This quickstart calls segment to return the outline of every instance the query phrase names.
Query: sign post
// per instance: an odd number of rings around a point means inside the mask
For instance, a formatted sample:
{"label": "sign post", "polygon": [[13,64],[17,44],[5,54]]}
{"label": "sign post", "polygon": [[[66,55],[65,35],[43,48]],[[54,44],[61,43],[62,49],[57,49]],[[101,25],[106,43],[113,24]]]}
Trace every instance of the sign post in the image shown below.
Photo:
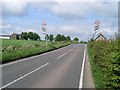
{"label": "sign post", "polygon": [[42,31],[43,31],[45,35],[46,46],[47,48],[47,39],[46,26],[46,22],[44,20],[42,23]]}
{"label": "sign post", "polygon": [[96,20],[95,23],[94,31],[98,31],[99,30],[100,22],[99,20]]}
{"label": "sign post", "polygon": [[96,19],[94,29],[95,33],[94,33],[92,38],[93,38],[94,41],[94,36],[97,32],[99,30],[100,22],[101,21],[97,20]]}

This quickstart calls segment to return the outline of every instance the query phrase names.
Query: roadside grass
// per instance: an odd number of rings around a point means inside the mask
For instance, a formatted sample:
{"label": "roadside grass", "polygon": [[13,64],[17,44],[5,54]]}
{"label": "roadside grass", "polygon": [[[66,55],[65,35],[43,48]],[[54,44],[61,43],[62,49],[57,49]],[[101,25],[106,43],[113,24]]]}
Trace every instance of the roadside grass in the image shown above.
{"label": "roadside grass", "polygon": [[46,52],[57,49],[61,47],[66,46],[72,43],[70,41],[62,42],[63,41],[59,42],[48,42],[48,46],[46,48],[45,41],[35,41],[19,40],[2,40],[2,60],[0,60],[0,62],[4,63],[12,61],[19,59],[22,59],[23,58],[32,56],[44,53],[45,52]]}
{"label": "roadside grass", "polygon": [[93,59],[92,50],[89,46],[88,44],[88,53],[90,65],[91,69],[94,82],[95,88],[103,88],[104,84],[102,80],[102,72],[98,65],[93,62],[94,60]]}

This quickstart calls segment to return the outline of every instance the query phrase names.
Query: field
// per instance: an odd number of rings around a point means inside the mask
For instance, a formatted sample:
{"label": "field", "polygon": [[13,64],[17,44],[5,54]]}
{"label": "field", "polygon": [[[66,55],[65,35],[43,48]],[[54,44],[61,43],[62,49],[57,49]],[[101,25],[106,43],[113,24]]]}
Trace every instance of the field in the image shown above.
{"label": "field", "polygon": [[48,46],[46,47],[45,41],[36,41],[20,40],[0,40],[0,42],[2,42],[1,46],[2,48],[1,47],[2,56],[0,60],[0,62],[4,63],[19,59],[31,56],[40,54],[46,52],[62,47],[68,45],[72,43],[70,41],[68,42],[63,41],[59,42],[48,42]]}
{"label": "field", "polygon": [[88,48],[89,56],[91,67],[92,72],[95,85],[96,88],[109,88],[116,89],[120,88],[120,50],[119,45],[120,45],[118,41],[118,40],[110,42],[106,41],[100,41],[94,42],[96,41],[90,42],[88,44]]}

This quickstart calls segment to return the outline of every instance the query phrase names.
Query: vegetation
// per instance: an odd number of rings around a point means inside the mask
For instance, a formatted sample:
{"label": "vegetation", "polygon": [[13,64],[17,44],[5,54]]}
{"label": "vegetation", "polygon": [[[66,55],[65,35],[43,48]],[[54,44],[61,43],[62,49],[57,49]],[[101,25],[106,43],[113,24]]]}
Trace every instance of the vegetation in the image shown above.
{"label": "vegetation", "polygon": [[71,41],[71,40],[70,36],[66,36],[66,41]]}
{"label": "vegetation", "polygon": [[59,48],[70,44],[72,43],[70,41],[66,42],[68,41],[64,42],[63,41],[59,42],[56,42],[58,41],[52,42],[48,41],[48,45],[46,48],[45,41],[36,41],[20,40],[3,40],[1,41],[0,42],[2,42],[2,51],[1,49],[2,53],[2,61],[0,58],[0,62],[4,63],[7,62],[12,61],[17,59],[21,59],[22,58],[31,56],[43,53],[44,52],[45,52]]}
{"label": "vegetation", "polygon": [[61,36],[62,38],[61,34],[59,34],[55,37],[55,41],[62,41]]}
{"label": "vegetation", "polygon": [[85,41],[80,41],[81,44],[87,44],[87,42]]}
{"label": "vegetation", "polygon": [[75,40],[73,41],[77,41],[78,43],[79,39],[77,37],[73,39]]}
{"label": "vegetation", "polygon": [[71,41],[71,40],[70,36],[66,36],[59,34],[57,34],[56,38],[55,36],[55,41]]}
{"label": "vegetation", "polygon": [[1,48],[0,51],[2,51],[2,56],[0,56],[1,60],[0,58],[0,62],[4,63],[18,59],[21,59],[22,58],[31,56],[43,53],[44,52],[46,52],[52,50],[68,45],[72,43],[78,43],[74,41],[71,41],[71,40],[70,36],[66,36],[59,34],[54,38],[54,36],[50,34],[50,35],[47,34],[45,38],[46,40],[47,38],[48,44],[47,48],[45,42],[46,41],[40,41],[40,36],[38,34],[31,32],[22,32],[21,35],[21,39],[23,40],[0,40],[0,42],[2,42]]}
{"label": "vegetation", "polygon": [[21,39],[26,40],[30,39],[31,40],[40,40],[40,36],[38,34],[31,32],[26,33],[28,32],[22,32],[21,35]]}
{"label": "vegetation", "polygon": [[51,41],[55,40],[54,39],[54,36],[50,34],[49,39]]}
{"label": "vegetation", "polygon": [[96,88],[109,88],[116,89],[120,88],[120,48],[117,46],[120,45],[120,44],[117,39],[116,41],[109,42],[107,41],[96,41],[88,42],[88,50],[91,66],[92,71],[95,84]]}

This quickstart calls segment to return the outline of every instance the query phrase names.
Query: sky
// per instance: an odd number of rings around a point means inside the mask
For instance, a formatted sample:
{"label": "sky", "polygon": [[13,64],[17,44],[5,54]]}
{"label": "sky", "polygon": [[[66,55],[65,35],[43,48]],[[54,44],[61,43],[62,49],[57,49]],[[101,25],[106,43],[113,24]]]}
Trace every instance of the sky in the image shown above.
{"label": "sky", "polygon": [[107,38],[114,37],[115,32],[118,32],[118,0],[114,0],[114,2],[111,0],[64,0],[17,0],[2,0],[4,1],[0,2],[0,6],[2,6],[2,8],[0,11],[0,27],[1,31],[0,34],[7,35],[9,35],[13,33],[13,32],[16,33],[20,34],[22,32],[32,32],[30,31],[37,33],[41,36],[41,39],[44,39],[44,35],[42,29],[41,30],[42,24],[42,22],[45,21],[47,25],[47,27],[46,29],[48,34],[52,34],[55,36],[58,34],[63,34],[66,36],[71,36],[72,39],[76,37],[77,37],[81,40],[86,41],[90,38],[91,38],[94,32],[95,21],[98,20],[100,21],[100,26],[99,30],[96,35],[99,33],[101,33]]}

